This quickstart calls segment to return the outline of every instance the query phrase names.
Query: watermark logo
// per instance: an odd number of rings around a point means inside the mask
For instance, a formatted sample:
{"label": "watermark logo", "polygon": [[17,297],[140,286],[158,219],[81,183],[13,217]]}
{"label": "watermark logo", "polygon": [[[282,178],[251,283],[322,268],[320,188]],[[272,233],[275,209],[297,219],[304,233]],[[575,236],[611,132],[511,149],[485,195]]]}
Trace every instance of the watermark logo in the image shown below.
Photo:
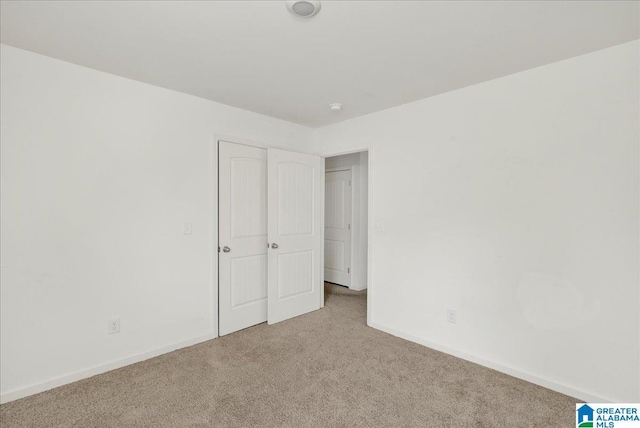
{"label": "watermark logo", "polygon": [[594,412],[593,408],[588,405],[589,404],[584,404],[580,406],[580,408],[578,404],[575,406],[578,407],[577,412],[577,427],[582,428],[593,428],[593,418]]}
{"label": "watermark logo", "polygon": [[640,403],[576,403],[576,428],[640,428]]}

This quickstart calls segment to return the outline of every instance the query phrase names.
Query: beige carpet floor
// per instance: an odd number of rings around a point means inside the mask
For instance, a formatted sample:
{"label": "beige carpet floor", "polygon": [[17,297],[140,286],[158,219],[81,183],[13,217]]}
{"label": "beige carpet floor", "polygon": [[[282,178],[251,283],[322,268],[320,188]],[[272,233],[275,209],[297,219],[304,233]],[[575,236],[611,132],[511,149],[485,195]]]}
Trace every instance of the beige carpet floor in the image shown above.
{"label": "beige carpet floor", "polygon": [[261,325],[85,380],[0,406],[0,423],[2,427],[376,427],[574,427],[575,399],[366,327],[366,293],[327,294],[325,309],[271,326]]}

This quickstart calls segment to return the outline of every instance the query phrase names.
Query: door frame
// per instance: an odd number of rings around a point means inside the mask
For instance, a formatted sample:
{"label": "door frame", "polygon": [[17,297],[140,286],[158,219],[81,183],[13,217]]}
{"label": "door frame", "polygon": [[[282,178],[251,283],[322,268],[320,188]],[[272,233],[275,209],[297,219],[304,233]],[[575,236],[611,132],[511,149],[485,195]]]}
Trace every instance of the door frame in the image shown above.
{"label": "door frame", "polygon": [[[368,156],[367,163],[368,173],[367,177],[368,181],[367,186],[367,218],[368,222],[367,233],[367,307],[367,325],[371,327],[373,316],[373,301],[375,294],[374,290],[375,286],[373,264],[374,256],[373,251],[375,238],[374,215],[374,203],[373,191],[374,179],[373,172],[374,158],[375,150],[370,146],[360,146],[362,147],[347,150],[320,152],[315,154],[321,157],[325,158],[356,153],[367,152]],[[324,246],[324,222],[323,220],[322,237],[322,245]],[[322,293],[322,302],[321,307],[324,307],[324,293]],[[324,258],[322,258],[323,268],[322,272],[324,273]],[[324,255],[324,248],[321,254]]]}

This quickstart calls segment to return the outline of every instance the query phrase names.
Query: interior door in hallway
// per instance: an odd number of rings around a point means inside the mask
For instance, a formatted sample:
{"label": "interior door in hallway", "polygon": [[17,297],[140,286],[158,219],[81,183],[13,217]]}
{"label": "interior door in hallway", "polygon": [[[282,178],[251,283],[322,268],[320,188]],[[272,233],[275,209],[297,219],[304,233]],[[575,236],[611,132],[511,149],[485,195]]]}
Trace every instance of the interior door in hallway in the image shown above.
{"label": "interior door in hallway", "polygon": [[349,287],[351,283],[351,248],[352,242],[351,233],[352,199],[351,170],[325,172],[325,227],[324,250],[324,277],[326,281]]}
{"label": "interior door in hallway", "polygon": [[267,320],[267,150],[233,143],[219,142],[219,320],[219,335],[225,335]]}
{"label": "interior door in hallway", "polygon": [[320,308],[322,289],[322,240],[324,159],[320,157],[274,149],[268,149],[268,233],[270,246],[268,256],[268,323],[271,324],[309,312]]}

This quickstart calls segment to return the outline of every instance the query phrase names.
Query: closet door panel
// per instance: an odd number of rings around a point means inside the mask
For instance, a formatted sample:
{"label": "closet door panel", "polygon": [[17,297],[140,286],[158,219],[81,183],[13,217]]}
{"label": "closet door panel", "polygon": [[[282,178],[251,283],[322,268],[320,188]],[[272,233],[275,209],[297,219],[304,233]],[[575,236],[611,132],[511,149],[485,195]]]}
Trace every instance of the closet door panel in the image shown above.
{"label": "closet door panel", "polygon": [[223,335],[267,321],[267,150],[233,143],[219,142],[219,149],[219,330],[219,334]]}
{"label": "closet door panel", "polygon": [[268,149],[268,231],[270,247],[268,251],[268,323],[271,324],[303,314],[320,308],[322,288],[321,226],[323,211],[324,159],[314,156],[273,149]]}

